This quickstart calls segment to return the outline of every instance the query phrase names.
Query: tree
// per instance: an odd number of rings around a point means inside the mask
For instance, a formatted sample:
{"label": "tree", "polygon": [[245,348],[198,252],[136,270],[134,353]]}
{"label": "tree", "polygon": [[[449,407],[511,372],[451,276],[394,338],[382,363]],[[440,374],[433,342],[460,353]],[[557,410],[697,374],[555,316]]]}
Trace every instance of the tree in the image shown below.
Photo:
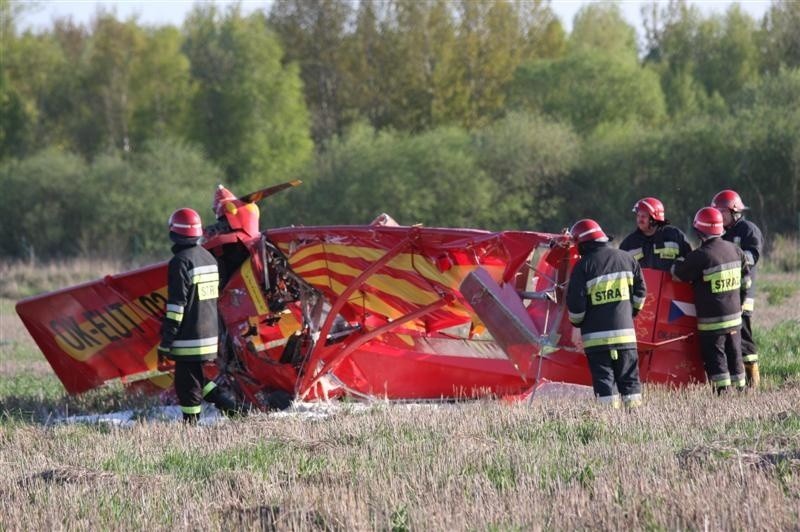
{"label": "tree", "polygon": [[382,212],[386,212],[403,224],[423,223],[430,226],[480,226],[487,222],[490,207],[491,182],[476,164],[474,144],[468,132],[454,127],[442,127],[417,135],[387,130],[376,132],[366,124],[356,124],[345,136],[333,140],[319,156],[307,195],[301,203],[301,215],[307,223],[367,223]]}
{"label": "tree", "polygon": [[761,64],[766,72],[777,73],[782,66],[794,68],[800,67],[800,33],[798,29],[800,25],[800,3],[793,0],[774,0],[770,9],[765,16],[759,37],[762,53]]}
{"label": "tree", "polygon": [[0,197],[0,224],[5,228],[0,239],[0,254],[7,256],[32,258],[37,256],[46,257],[76,254],[80,248],[76,235],[80,235],[80,224],[86,217],[85,205],[87,188],[83,186],[86,180],[86,165],[80,157],[52,148],[20,161],[11,160],[0,166],[0,180],[3,184],[3,193]]}
{"label": "tree", "polygon": [[757,36],[755,21],[735,4],[731,6],[723,17],[717,16],[703,18],[697,8],[688,6],[685,1],[670,1],[666,8],[660,10],[654,5],[647,14],[646,21],[648,49],[646,61],[659,72],[671,115],[687,115],[697,112],[719,111],[720,103],[725,104],[747,83],[758,78],[759,60]]}
{"label": "tree", "polygon": [[130,123],[132,141],[134,145],[141,144],[151,139],[186,135],[189,105],[194,95],[194,86],[191,82],[189,59],[181,52],[183,39],[178,29],[171,26],[145,29],[146,40],[132,67],[130,82],[133,111]]}
{"label": "tree", "polygon": [[186,40],[183,47],[190,60],[192,77],[198,88],[192,101],[191,138],[200,143],[209,157],[223,169],[228,185],[247,190],[259,188],[267,182],[279,181],[293,175],[310,157],[313,147],[309,134],[309,120],[302,94],[302,86],[296,65],[282,65],[283,53],[274,35],[267,29],[265,20],[257,13],[244,18],[237,8],[232,8],[222,17],[213,5],[195,7],[185,22]]}
{"label": "tree", "polygon": [[724,17],[711,17],[700,25],[696,43],[694,47],[695,63],[694,75],[705,88],[706,94],[711,95],[718,93],[727,102],[747,83],[758,78],[758,53],[755,38],[755,21],[748,15],[742,12],[739,6],[735,4],[729,8]]}
{"label": "tree", "polygon": [[28,124],[28,118],[25,112],[23,101],[9,80],[9,63],[8,52],[15,44],[16,30],[14,24],[16,13],[15,7],[6,0],[0,0],[0,49],[6,52],[0,52],[0,160],[13,155],[21,155],[25,148],[25,141]]}
{"label": "tree", "polygon": [[341,132],[345,124],[343,115],[346,110],[343,104],[346,98],[343,69],[345,29],[352,15],[351,3],[344,0],[276,0],[270,9],[269,24],[280,38],[286,52],[284,63],[297,63],[300,67],[300,74],[304,83],[306,102],[312,116],[312,129],[314,140],[320,141]]}
{"label": "tree", "polygon": [[579,10],[575,17],[572,32],[569,38],[569,49],[571,53],[596,50],[602,50],[619,58],[626,58],[634,62],[637,61],[638,54],[635,28],[626,22],[617,3],[592,3],[586,5]]}
{"label": "tree", "polygon": [[468,128],[484,125],[500,115],[505,105],[506,87],[513,78],[515,71],[525,56],[526,48],[524,44],[527,31],[520,19],[519,4],[504,0],[492,2],[475,2],[471,0],[458,0],[457,5],[457,18],[460,22],[458,33],[458,58],[463,76],[462,82],[468,89],[468,103],[460,124]]}
{"label": "tree", "polygon": [[101,152],[117,149],[128,151],[132,149],[131,125],[134,109],[134,96],[131,85],[133,73],[138,59],[146,47],[146,37],[134,20],[120,22],[111,14],[99,12],[93,24],[82,85],[86,93],[84,101],[91,111],[83,117],[85,121],[82,127],[84,134],[81,138],[81,152],[93,156]]}
{"label": "tree", "polygon": [[557,231],[566,223],[561,216],[566,198],[562,192],[564,181],[578,161],[580,140],[567,125],[547,121],[539,116],[522,113],[512,113],[475,133],[478,167],[491,178],[493,185],[493,194],[490,204],[486,209],[490,227],[508,229],[528,229]]}
{"label": "tree", "polygon": [[513,103],[516,107],[546,114],[557,120],[568,120],[579,133],[587,133],[602,123],[613,121],[625,122],[635,120],[647,124],[657,124],[665,118],[664,98],[656,74],[624,58],[619,58],[598,51],[588,52],[577,52],[557,60],[542,60],[529,62],[518,69],[511,90]]}

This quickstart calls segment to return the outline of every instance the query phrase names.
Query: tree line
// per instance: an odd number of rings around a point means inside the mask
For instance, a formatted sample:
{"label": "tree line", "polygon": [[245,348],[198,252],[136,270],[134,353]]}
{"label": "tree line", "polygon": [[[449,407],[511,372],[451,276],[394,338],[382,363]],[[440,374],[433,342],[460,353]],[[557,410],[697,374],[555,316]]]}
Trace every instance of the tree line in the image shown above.
{"label": "tree line", "polygon": [[800,2],[776,0],[762,20],[754,20],[735,3],[723,14],[704,16],[697,7],[680,0],[644,6],[645,34],[641,42],[615,3],[589,4],[578,11],[569,34],[544,0],[274,0],[269,10],[245,15],[239,6],[195,5],[180,27],[147,25],[100,10],[88,26],[61,18],[44,32],[22,31],[17,26],[25,3],[0,0],[0,225],[0,255],[8,257],[94,255],[132,257],[164,254],[165,217],[177,206],[192,205],[211,223],[210,198],[219,181],[240,194],[299,176],[306,184],[265,201],[262,225],[366,223],[382,211],[407,224],[558,231],[579,217],[593,216],[614,233],[633,229],[632,205],[639,197],[653,195],[664,200],[668,216],[680,227],[721,188],[736,188],[753,208],[752,217],[769,234],[798,232],[800,167]]}

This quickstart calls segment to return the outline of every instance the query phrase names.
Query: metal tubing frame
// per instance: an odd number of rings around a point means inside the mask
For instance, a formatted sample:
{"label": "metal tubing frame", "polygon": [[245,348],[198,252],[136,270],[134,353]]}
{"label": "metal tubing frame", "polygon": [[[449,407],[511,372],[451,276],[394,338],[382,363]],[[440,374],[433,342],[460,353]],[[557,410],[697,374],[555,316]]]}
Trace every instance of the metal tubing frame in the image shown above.
{"label": "metal tubing frame", "polygon": [[[325,341],[337,315],[352,294],[362,286],[366,281],[370,277],[398,255],[410,247],[418,235],[418,231],[413,231],[393,247],[361,273],[338,297],[327,314],[326,319],[320,330],[315,344],[309,357],[304,365],[306,370],[297,387],[298,395],[303,396],[319,381],[319,377],[329,371],[334,361],[338,364],[342,358],[340,354],[332,361],[325,364],[321,370],[315,376],[311,376],[311,369],[319,357],[315,356],[320,350],[324,350]],[[401,320],[396,320],[388,325],[395,326]],[[407,321],[407,316],[403,316],[401,323]]]}
{"label": "metal tubing frame", "polygon": [[353,342],[343,345],[340,351],[334,355],[332,359],[323,366],[308,385],[300,388],[299,397],[305,397],[323,376],[334,371],[341,363],[344,359],[364,344],[381,335],[403,324],[414,320],[431,313],[449,303],[452,299],[448,297],[442,297],[441,299],[406,315],[374,329],[357,338]]}

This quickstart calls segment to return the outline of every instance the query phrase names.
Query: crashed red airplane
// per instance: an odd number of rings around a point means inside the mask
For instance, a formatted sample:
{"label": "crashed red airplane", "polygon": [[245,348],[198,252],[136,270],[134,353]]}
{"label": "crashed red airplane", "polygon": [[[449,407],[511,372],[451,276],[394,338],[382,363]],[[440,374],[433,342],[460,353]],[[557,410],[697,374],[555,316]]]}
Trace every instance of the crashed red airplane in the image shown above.
{"label": "crashed red airplane", "polygon": [[[367,226],[290,227],[259,232],[257,200],[300,183],[296,180],[237,198],[221,185],[215,196],[218,223],[207,229],[204,245],[218,257],[221,273],[220,314],[225,326],[220,339],[220,356],[210,375],[248,403],[267,410],[273,392],[288,393],[305,400],[344,397],[403,399],[442,399],[484,396],[520,396],[544,381],[591,384],[578,330],[569,323],[565,306],[565,286],[578,252],[564,234],[396,226],[386,214]],[[157,391],[171,388],[170,368],[158,368],[156,351],[166,298],[166,261],[156,265],[19,301],[16,310],[69,393],[81,393],[117,379],[138,390]],[[644,270],[648,289],[647,301],[636,322],[642,381],[677,385],[706,380],[694,333],[696,326],[691,288],[660,271]]]}

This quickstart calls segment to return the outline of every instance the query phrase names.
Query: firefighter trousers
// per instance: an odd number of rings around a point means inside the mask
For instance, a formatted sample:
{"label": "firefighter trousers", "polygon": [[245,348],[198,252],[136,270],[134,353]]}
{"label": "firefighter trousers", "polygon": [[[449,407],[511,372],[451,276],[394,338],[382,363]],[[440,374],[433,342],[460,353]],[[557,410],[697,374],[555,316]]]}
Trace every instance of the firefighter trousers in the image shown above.
{"label": "firefighter trousers", "polygon": [[699,334],[699,340],[700,348],[706,372],[710,381],[716,390],[723,390],[731,386],[744,389],[745,383],[745,371],[742,356],[742,348],[741,335],[737,329],[729,332],[706,334]]}
{"label": "firefighter trousers", "polygon": [[184,361],[178,360],[175,364],[174,384],[180,407],[185,421],[196,422],[200,415],[202,409],[201,404],[204,399],[217,404],[221,394],[215,383],[206,379],[203,370],[204,361]]}
{"label": "firefighter trousers", "polygon": [[742,313],[741,344],[741,349],[744,363],[751,363],[758,362],[758,350],[753,338],[752,329],[752,313],[748,311]]}
{"label": "firefighter trousers", "polygon": [[638,358],[637,349],[610,349],[586,353],[592,378],[594,392],[599,401],[613,404],[618,402],[617,392],[622,395],[623,402],[627,404],[633,404],[641,401],[641,385],[639,377]]}

